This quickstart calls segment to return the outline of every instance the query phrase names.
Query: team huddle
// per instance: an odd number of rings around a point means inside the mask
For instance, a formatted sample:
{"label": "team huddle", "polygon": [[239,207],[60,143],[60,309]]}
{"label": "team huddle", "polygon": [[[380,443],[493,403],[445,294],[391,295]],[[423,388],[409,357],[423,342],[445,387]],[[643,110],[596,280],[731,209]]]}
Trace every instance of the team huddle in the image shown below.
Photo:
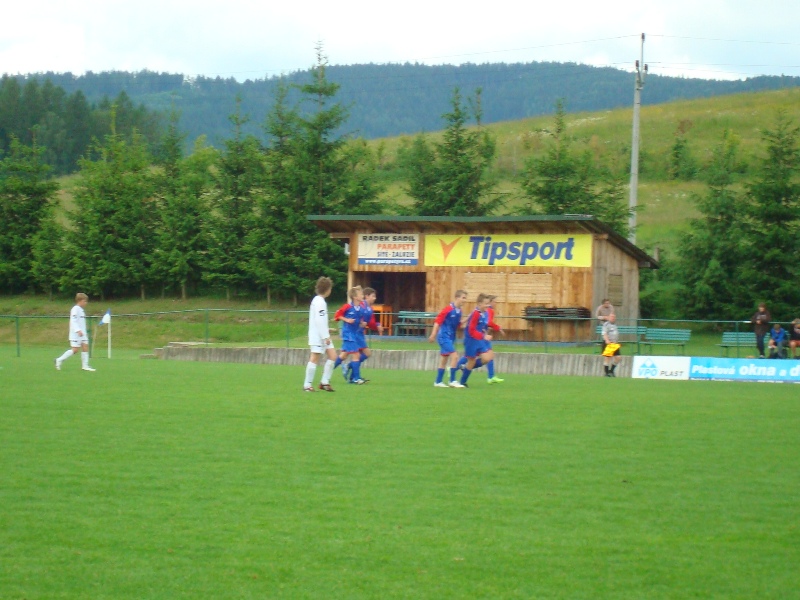
{"label": "team huddle", "polygon": [[[375,289],[357,286],[349,290],[349,301],[335,313],[334,319],[342,322],[342,351],[337,355],[330,334],[326,298],[331,294],[332,282],[330,278],[320,277],[316,284],[316,295],[311,303],[309,313],[309,336],[310,358],[307,364],[303,390],[309,392],[316,392],[313,382],[317,367],[323,354],[327,357],[319,386],[320,390],[332,392],[331,379],[334,370],[341,366],[346,382],[360,386],[367,382],[361,371],[363,364],[371,355],[366,342],[366,329],[382,333],[382,326],[376,322],[373,307],[376,297]],[[493,384],[503,382],[495,373],[492,345],[493,334],[502,332],[501,327],[494,322],[494,313],[491,302],[497,297],[485,294],[478,295],[475,308],[466,320],[462,321],[462,308],[467,298],[467,291],[459,290],[450,304],[440,311],[435,319],[429,342],[438,342],[440,349],[440,362],[434,387],[466,388],[473,370],[485,365],[488,373],[488,383]],[[455,346],[458,329],[464,329],[464,355],[459,359]],[[443,381],[449,364],[449,384]]]}

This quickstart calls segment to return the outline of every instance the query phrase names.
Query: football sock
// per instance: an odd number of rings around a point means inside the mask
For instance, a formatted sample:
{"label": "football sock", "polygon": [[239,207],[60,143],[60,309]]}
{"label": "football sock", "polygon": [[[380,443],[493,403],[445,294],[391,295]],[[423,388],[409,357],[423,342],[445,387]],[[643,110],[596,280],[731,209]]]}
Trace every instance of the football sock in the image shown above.
{"label": "football sock", "polygon": [[452,382],[456,381],[457,373],[457,368],[451,368],[450,371],[450,381]]}
{"label": "football sock", "polygon": [[607,375],[609,372],[609,367],[608,365],[604,365],[604,371]]}
{"label": "football sock", "polygon": [[463,368],[463,366],[467,363],[467,359],[464,355],[458,360],[456,368],[457,369]]}
{"label": "football sock", "polygon": [[610,372],[613,373],[614,373],[616,366],[616,364],[612,364],[610,367]]}
{"label": "football sock", "polygon": [[445,373],[445,369],[440,367],[437,371],[436,383],[440,383],[444,380],[443,379]]}
{"label": "football sock", "polygon": [[360,368],[360,362],[355,362],[351,361],[350,365],[352,370],[351,381],[356,381],[361,379]]}
{"label": "football sock", "polygon": [[63,362],[69,358],[74,354],[72,350],[70,349],[69,349],[61,355],[58,359],[59,362]]}
{"label": "football sock", "polygon": [[304,387],[312,387],[315,373],[317,368],[317,364],[309,361],[306,367],[306,373],[305,378]]}
{"label": "football sock", "polygon": [[488,377],[489,379],[493,378],[495,374],[494,367],[494,362],[495,361],[491,360],[486,363],[488,373]]}
{"label": "football sock", "polygon": [[484,364],[481,359],[480,357],[476,359],[476,362],[473,368],[473,370],[481,367],[485,365]]}
{"label": "football sock", "polygon": [[468,369],[465,367],[462,372],[461,380],[460,382],[462,385],[467,383],[467,381],[472,372],[472,370]]}
{"label": "football sock", "polygon": [[334,361],[329,359],[325,363],[323,370],[323,375],[321,381],[322,384],[329,384],[334,367]]}
{"label": "football sock", "polygon": [[368,356],[362,352],[360,354],[360,362],[363,363],[367,360],[368,360],[369,356]]}
{"label": "football sock", "polygon": [[87,352],[81,352],[81,355],[82,367],[88,367],[89,365],[89,353]]}
{"label": "football sock", "polygon": [[341,365],[343,361],[342,360],[338,355],[334,363],[334,369],[340,365]]}

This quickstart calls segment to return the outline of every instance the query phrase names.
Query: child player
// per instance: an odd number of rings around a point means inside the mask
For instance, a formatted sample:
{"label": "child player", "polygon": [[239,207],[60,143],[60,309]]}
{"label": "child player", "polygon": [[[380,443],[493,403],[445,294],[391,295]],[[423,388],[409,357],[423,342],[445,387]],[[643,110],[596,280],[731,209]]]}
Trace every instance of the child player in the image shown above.
{"label": "child player", "polygon": [[489,343],[492,339],[491,334],[488,330],[488,316],[486,309],[489,297],[485,294],[480,294],[477,299],[475,308],[468,318],[464,339],[465,355],[468,361],[464,366],[460,383],[465,386],[478,358],[487,366],[489,381],[493,383],[494,374],[493,351]]}
{"label": "child player", "polygon": [[69,342],[71,347],[59,357],[55,359],[55,366],[56,370],[61,370],[62,363],[80,350],[81,356],[82,370],[92,372],[97,370],[89,366],[89,350],[84,307],[88,304],[88,296],[83,293],[77,293],[75,299],[76,305],[70,310]]}
{"label": "child player", "polygon": [[[439,313],[435,319],[432,332],[429,338],[429,342],[437,341],[440,347],[440,362],[434,387],[447,388],[445,387],[464,388],[462,384],[456,380],[456,364],[457,354],[455,348],[456,333],[461,325],[462,307],[467,297],[467,292],[459,289],[455,294],[454,300]],[[449,359],[450,365],[450,381],[449,385],[443,382],[444,374]]]}
{"label": "child player", "polygon": [[362,327],[363,313],[362,307],[363,299],[363,292],[361,286],[355,286],[349,292],[350,302],[342,306],[335,314],[335,319],[343,321],[342,334],[342,350],[335,363],[334,367],[343,363],[349,355],[352,374],[352,383],[360,385],[366,383],[360,376],[360,364],[361,344],[358,336]]}
{"label": "child player", "polygon": [[[502,333],[502,329],[498,324],[494,322],[494,309],[491,303],[498,297],[494,295],[487,295],[486,317],[487,321],[487,328],[497,333]],[[495,375],[487,378],[487,383],[491,384],[504,382],[504,380]],[[467,362],[467,357],[463,356],[458,362],[457,369],[462,369]],[[484,364],[479,356],[472,370],[482,367]],[[492,365],[487,367],[488,371],[494,372],[494,364],[492,359]],[[492,349],[491,337],[488,342],[489,349]]]}
{"label": "child player", "polygon": [[327,356],[327,360],[324,366],[323,373],[319,388],[324,391],[333,392],[330,382],[336,353],[331,338],[328,323],[328,315],[326,298],[330,295],[332,288],[332,279],[325,277],[320,277],[316,284],[315,290],[317,294],[310,304],[309,315],[309,335],[310,357],[306,369],[304,385],[304,392],[314,392],[313,382],[318,363],[324,351]]}
{"label": "child player", "polygon": [[[363,369],[364,363],[371,355],[371,351],[366,342],[366,329],[373,331],[377,331],[379,335],[383,332],[383,328],[375,319],[374,309],[372,307],[376,299],[376,292],[372,287],[363,288],[363,300],[361,306],[363,311],[361,325],[358,331],[357,336],[359,345],[360,368]],[[345,378],[350,383],[354,383],[353,371],[349,363],[345,371]],[[362,376],[361,378],[366,382],[370,381]]]}

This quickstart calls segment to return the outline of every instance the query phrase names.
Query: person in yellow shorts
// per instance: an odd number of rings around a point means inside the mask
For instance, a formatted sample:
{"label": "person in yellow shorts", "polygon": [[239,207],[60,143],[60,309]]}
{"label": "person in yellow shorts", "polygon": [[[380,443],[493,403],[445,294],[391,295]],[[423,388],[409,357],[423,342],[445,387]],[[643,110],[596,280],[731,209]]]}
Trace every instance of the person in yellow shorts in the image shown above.
{"label": "person in yellow shorts", "polygon": [[616,318],[612,312],[607,318],[603,325],[602,330],[603,340],[605,344],[602,354],[604,358],[604,369],[606,377],[615,377],[615,370],[621,359],[621,346],[619,343],[619,331],[616,325]]}

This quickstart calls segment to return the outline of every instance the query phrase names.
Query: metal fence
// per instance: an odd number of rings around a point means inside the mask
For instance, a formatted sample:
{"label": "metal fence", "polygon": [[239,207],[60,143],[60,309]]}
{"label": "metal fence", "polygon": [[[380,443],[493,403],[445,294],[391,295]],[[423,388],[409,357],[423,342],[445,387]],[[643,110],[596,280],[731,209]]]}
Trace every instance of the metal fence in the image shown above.
{"label": "metal fence", "polygon": [[[197,309],[173,311],[119,314],[112,314],[111,331],[111,348],[151,349],[175,342],[214,345],[303,347],[307,345],[308,311],[300,310]],[[681,354],[699,356],[749,357],[758,355],[750,321],[713,321],[653,319],[621,320],[616,322],[620,329],[624,354]],[[497,316],[496,320],[505,330],[504,334],[495,336],[494,344],[496,351],[597,354],[601,339],[597,319],[564,319],[541,317],[525,319]],[[53,346],[67,344],[67,320],[65,316],[0,315],[0,345],[14,348],[18,357],[26,346]],[[368,338],[370,347],[387,349],[431,348],[427,338],[432,329],[433,315],[398,313],[381,313],[380,319],[384,326],[384,335],[371,334]],[[87,316],[91,353],[105,357],[109,351],[106,342],[108,326],[99,324],[102,314]],[[411,319],[414,326],[397,327]],[[338,325],[331,323],[334,333]]]}

